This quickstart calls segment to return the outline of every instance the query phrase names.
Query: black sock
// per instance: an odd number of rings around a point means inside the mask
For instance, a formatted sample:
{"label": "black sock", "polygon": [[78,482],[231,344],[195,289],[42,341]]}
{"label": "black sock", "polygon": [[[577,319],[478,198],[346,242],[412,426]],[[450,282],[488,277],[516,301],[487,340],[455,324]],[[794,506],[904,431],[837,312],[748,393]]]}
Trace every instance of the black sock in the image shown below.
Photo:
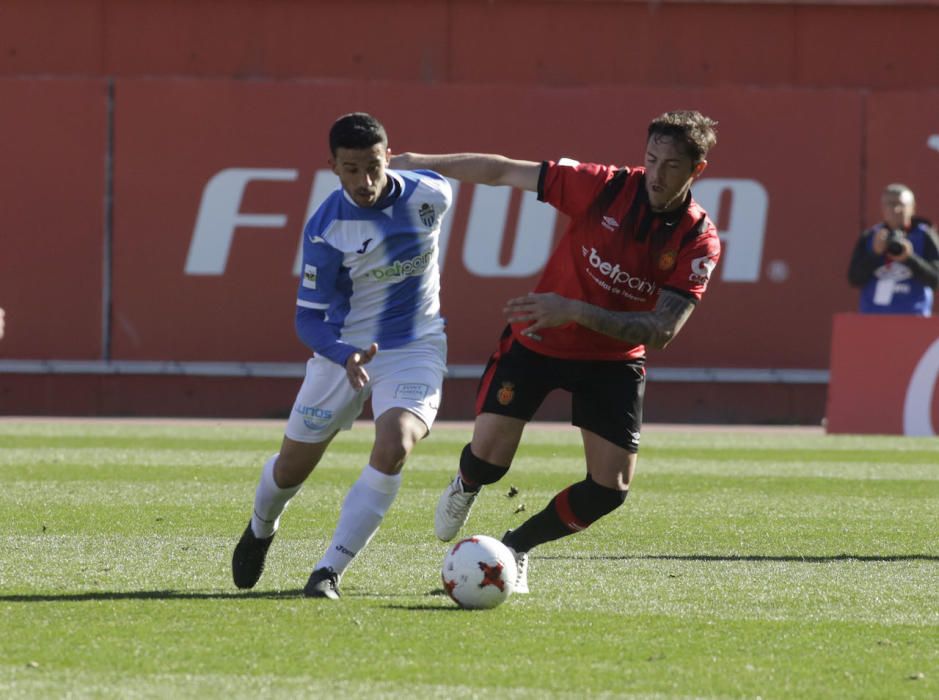
{"label": "black sock", "polygon": [[529,519],[516,529],[509,532],[503,540],[505,544],[520,552],[526,552],[538,545],[570,535],[586,528],[595,521],[619,507],[626,499],[628,492],[604,487],[596,484],[589,475],[585,480],[572,485],[555,496],[546,508]]}
{"label": "black sock", "polygon": [[471,492],[477,491],[484,485],[497,482],[508,472],[509,468],[492,464],[478,458],[472,453],[470,444],[466,444],[461,454],[459,472],[465,491]]}

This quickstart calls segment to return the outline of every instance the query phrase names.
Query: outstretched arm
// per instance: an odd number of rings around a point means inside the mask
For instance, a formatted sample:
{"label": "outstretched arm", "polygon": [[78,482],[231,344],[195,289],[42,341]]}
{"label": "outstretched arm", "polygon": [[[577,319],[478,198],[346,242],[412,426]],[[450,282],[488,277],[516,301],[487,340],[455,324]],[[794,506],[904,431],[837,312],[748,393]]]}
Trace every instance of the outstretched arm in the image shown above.
{"label": "outstretched arm", "polygon": [[509,186],[524,190],[537,191],[541,163],[530,161],[510,159],[500,155],[469,153],[435,155],[412,153],[403,153],[392,156],[390,163],[391,168],[408,170],[419,169],[431,170],[457,180],[479,184],[499,186]]}
{"label": "outstretched arm", "polygon": [[615,312],[584,302],[563,297],[553,293],[533,294],[509,300],[504,310],[509,322],[532,322],[522,333],[539,340],[538,330],[573,322],[600,333],[637,345],[642,344],[652,348],[664,348],[678,333],[687,321],[696,306],[691,299],[670,290],[662,289],[654,310],[643,312]]}

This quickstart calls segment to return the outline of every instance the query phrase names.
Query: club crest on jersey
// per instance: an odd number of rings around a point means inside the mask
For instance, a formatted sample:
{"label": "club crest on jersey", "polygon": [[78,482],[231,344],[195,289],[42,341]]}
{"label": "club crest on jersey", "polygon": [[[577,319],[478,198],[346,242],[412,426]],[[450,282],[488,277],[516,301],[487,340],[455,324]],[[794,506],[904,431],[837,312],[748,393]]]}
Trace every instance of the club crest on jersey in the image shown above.
{"label": "club crest on jersey", "polygon": [[515,388],[513,383],[509,382],[503,382],[502,386],[497,393],[496,397],[498,402],[502,405],[505,406],[509,405],[514,399],[515,393]]}
{"label": "club crest on jersey", "polygon": [[677,251],[670,250],[662,253],[658,260],[658,268],[663,271],[669,270],[675,267],[677,256]]}
{"label": "club crest on jersey", "polygon": [[418,213],[422,222],[425,226],[432,227],[436,221],[437,216],[434,207],[430,204],[425,202],[421,204]]}
{"label": "club crest on jersey", "polygon": [[309,289],[316,289],[317,275],[317,267],[309,264],[305,264],[304,267],[302,286]]}
{"label": "club crest on jersey", "polygon": [[620,224],[615,218],[608,216],[603,216],[601,221],[601,225],[608,230],[614,232],[618,229]]}

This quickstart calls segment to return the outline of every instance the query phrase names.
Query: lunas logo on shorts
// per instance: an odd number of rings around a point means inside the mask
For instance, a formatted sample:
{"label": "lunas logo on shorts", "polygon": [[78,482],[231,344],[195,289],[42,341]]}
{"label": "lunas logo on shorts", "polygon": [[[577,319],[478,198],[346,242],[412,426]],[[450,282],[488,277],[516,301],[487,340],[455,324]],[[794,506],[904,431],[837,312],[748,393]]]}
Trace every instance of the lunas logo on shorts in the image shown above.
{"label": "lunas logo on shorts", "polygon": [[375,280],[394,280],[405,277],[418,276],[424,273],[428,266],[433,254],[432,249],[410,260],[402,261],[395,261],[393,264],[383,268],[377,268],[371,273]]}
{"label": "lunas logo on shorts", "polygon": [[614,265],[601,259],[595,248],[589,250],[582,246],[582,253],[592,267],[604,277],[610,280],[596,280],[607,286],[610,282],[616,285],[627,288],[646,295],[651,295],[655,293],[657,287],[654,283],[631,274],[621,269],[618,263]]}

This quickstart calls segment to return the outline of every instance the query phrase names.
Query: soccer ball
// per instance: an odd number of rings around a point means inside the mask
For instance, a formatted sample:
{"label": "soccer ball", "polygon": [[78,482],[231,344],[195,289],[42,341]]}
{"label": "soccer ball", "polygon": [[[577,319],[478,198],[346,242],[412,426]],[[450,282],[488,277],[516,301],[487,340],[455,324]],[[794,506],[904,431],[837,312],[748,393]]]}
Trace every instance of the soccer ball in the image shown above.
{"label": "soccer ball", "polygon": [[443,586],[450,597],[463,609],[493,609],[504,602],[513,591],[517,573],[515,558],[510,550],[497,539],[484,535],[477,535],[458,541],[445,555],[442,570]]}

